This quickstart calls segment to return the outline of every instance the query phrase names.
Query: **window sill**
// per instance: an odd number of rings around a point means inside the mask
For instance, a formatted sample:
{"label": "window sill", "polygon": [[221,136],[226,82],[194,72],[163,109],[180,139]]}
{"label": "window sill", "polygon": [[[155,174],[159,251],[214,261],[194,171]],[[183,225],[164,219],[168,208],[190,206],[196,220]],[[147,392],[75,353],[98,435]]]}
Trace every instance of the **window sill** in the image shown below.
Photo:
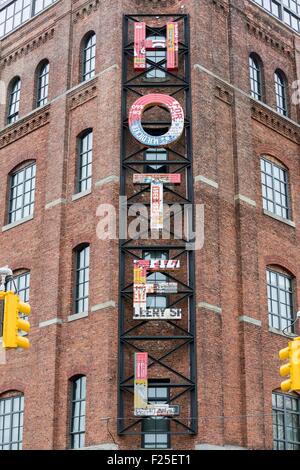
{"label": "window sill", "polygon": [[270,327],[269,328],[269,332],[275,334],[285,337],[287,340],[289,335],[290,337],[294,338],[298,337],[298,335],[293,333],[292,333],[287,336],[281,331],[281,330]]}
{"label": "window sill", "polygon": [[33,214],[31,214],[31,215],[24,218],[15,222],[13,222],[2,227],[2,232],[4,232],[13,228],[17,226],[27,222],[33,219]]}
{"label": "window sill", "polygon": [[72,195],[72,201],[75,201],[90,194],[91,194],[91,189]]}
{"label": "window sill", "polygon": [[296,227],[296,224],[292,221],[288,219],[285,219],[275,214],[264,209],[263,210],[263,214],[266,215],[270,217],[294,228]]}
{"label": "window sill", "polygon": [[68,322],[76,321],[77,320],[88,317],[88,312],[80,312],[82,313],[73,314],[68,316]]}

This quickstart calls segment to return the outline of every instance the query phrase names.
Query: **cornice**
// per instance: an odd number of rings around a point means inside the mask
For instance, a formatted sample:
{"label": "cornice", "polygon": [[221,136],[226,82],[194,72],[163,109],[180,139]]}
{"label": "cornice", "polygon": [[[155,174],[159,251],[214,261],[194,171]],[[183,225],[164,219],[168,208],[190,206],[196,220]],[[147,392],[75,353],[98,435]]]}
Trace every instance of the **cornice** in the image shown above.
{"label": "cornice", "polygon": [[77,107],[96,97],[97,95],[97,79],[94,79],[93,81],[82,87],[80,89],[73,92],[68,96],[68,106],[69,110],[75,109]]}
{"label": "cornice", "polygon": [[[10,32],[8,35],[0,39],[1,47],[2,45],[1,51],[4,51],[14,46],[17,41],[24,39],[24,44],[28,39],[28,35],[35,34],[37,29],[41,27],[44,31],[50,28],[49,24],[51,21],[53,25],[67,14],[70,14],[68,12],[60,17],[57,17],[57,13],[55,8],[60,2],[56,2],[49,6],[46,10],[42,11],[35,16],[29,19],[29,20]],[[49,14],[45,15],[47,11]],[[38,34],[41,35],[42,33]]]}
{"label": "cornice", "polygon": [[19,59],[25,56],[30,52],[37,48],[41,45],[46,43],[46,42],[54,37],[55,30],[56,29],[52,28],[37,36],[29,41],[30,42],[25,43],[12,52],[11,52],[1,59],[0,66],[3,68],[10,65],[15,62]]}
{"label": "cornice", "polygon": [[220,0],[211,0],[211,2],[216,10],[222,13],[227,16],[229,12],[229,4],[224,2]]}
{"label": "cornice", "polygon": [[74,11],[73,16],[73,23],[76,23],[81,20],[90,15],[90,14],[98,9],[100,5],[100,0],[94,0],[87,2],[79,7],[78,9]]}
{"label": "cornice", "polygon": [[233,95],[232,90],[219,80],[215,80],[215,97],[219,99],[227,104],[231,106],[233,102]]}
{"label": "cornice", "polygon": [[155,6],[156,5],[162,7],[166,6],[173,5],[176,3],[176,0],[146,0],[148,1],[142,0],[135,0],[135,1],[137,5],[148,4]]}
{"label": "cornice", "polygon": [[270,34],[270,32],[266,30],[262,27],[249,18],[245,18],[246,25],[248,32],[254,36],[280,53],[291,60],[294,60],[294,52],[292,46],[283,41],[279,39],[274,35]]}
{"label": "cornice", "polygon": [[252,118],[270,128],[292,141],[298,144],[300,143],[300,136],[299,127],[281,117],[276,113],[259,105],[259,103],[254,103],[253,101],[251,109]]}
{"label": "cornice", "polygon": [[41,127],[49,122],[50,112],[50,105],[49,105],[21,119],[12,125],[7,128],[3,129],[0,133],[0,149],[21,138],[35,130]]}

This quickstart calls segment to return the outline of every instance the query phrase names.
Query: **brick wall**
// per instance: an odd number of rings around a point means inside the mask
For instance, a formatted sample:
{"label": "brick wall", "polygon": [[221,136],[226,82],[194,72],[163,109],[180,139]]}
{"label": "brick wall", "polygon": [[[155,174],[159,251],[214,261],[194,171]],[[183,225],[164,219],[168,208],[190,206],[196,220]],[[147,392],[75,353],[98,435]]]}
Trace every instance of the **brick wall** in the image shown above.
{"label": "brick wall", "polygon": [[[272,448],[271,411],[271,392],[279,386],[277,351],[287,343],[281,335],[269,331],[267,308],[265,273],[266,265],[279,265],[298,277],[299,243],[299,196],[297,191],[299,172],[299,141],[298,108],[290,102],[290,119],[282,118],[273,110],[275,102],[273,72],[278,67],[287,75],[290,98],[292,82],[299,77],[298,39],[293,32],[249,1],[243,0],[203,0],[146,1],[62,0],[0,41],[0,77],[7,85],[17,74],[22,80],[20,120],[11,126],[5,126],[5,105],[0,105],[0,225],[7,225],[7,194],[8,174],[24,160],[35,159],[37,166],[35,211],[33,219],[1,233],[0,265],[8,264],[13,269],[27,268],[31,271],[30,302],[32,307],[30,339],[33,347],[28,351],[8,351],[6,365],[0,365],[0,394],[17,389],[25,393],[24,449],[63,449],[68,445],[69,391],[68,379],[77,374],[87,375],[87,446],[100,445],[115,442],[122,449],[140,448],[140,438],[118,437],[116,433],[117,401],[118,241],[100,241],[96,235],[97,218],[96,211],[99,204],[113,201],[117,205],[119,188],[117,178],[105,184],[98,184],[105,178],[119,175],[120,136],[122,13],[185,13],[190,14],[194,176],[202,176],[214,183],[195,182],[195,203],[205,203],[205,243],[203,249],[196,254],[197,328],[198,392],[199,431],[197,437],[172,437],[172,448],[190,449],[202,443],[262,448]],[[259,158],[263,154],[277,158],[289,169],[294,228],[263,214],[260,180]],[[68,318],[72,311],[73,273],[73,249],[83,241],[91,244],[90,310],[88,317],[70,322]],[[93,127],[94,137],[92,192],[73,201],[75,174],[76,138],[81,131]],[[96,78],[79,86],[79,51],[82,38],[90,30],[97,34],[96,61]],[[256,103],[249,96],[248,55],[255,51],[263,60],[266,105]],[[44,57],[50,61],[49,104],[40,110],[32,111],[35,68]],[[39,324],[56,318],[60,321],[43,327]],[[91,307],[106,303],[110,305],[91,312]],[[249,317],[257,321],[253,323],[242,322],[240,317]],[[299,290],[296,283],[296,298],[299,306]]]}

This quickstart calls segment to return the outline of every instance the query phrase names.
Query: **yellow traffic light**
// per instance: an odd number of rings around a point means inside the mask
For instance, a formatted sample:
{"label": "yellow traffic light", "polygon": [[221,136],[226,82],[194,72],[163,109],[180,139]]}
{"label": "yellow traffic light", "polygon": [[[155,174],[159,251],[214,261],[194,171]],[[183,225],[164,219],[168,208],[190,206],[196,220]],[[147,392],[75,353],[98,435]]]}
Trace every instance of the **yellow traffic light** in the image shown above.
{"label": "yellow traffic light", "polygon": [[19,296],[11,291],[7,292],[3,292],[1,296],[4,298],[4,308],[3,331],[3,346],[6,348],[15,348],[20,347],[24,349],[28,349],[30,345],[29,340],[19,335],[19,329],[29,333],[30,327],[29,322],[23,319],[19,318],[19,313],[22,313],[26,315],[29,315],[31,308],[29,304],[21,302]]}
{"label": "yellow traffic light", "polygon": [[290,378],[282,382],[281,383],[281,390],[285,392],[292,391],[300,391],[300,337],[298,337],[288,343],[288,347],[284,348],[279,351],[279,357],[281,360],[285,360],[289,359],[289,363],[286,364],[280,367],[280,374],[282,377],[290,374]]}

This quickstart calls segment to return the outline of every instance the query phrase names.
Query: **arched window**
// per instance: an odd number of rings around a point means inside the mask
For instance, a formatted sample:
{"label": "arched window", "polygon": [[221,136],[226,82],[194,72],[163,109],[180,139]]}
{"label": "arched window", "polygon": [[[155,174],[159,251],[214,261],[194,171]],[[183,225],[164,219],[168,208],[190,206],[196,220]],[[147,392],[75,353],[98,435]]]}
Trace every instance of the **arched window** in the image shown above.
{"label": "arched window", "polygon": [[35,193],[36,162],[27,163],[27,162],[20,166],[10,174],[9,210],[8,215],[8,223],[16,222],[33,214],[34,209]]}
{"label": "arched window", "polygon": [[37,71],[37,77],[36,100],[36,106],[38,107],[42,106],[46,104],[48,100],[49,77],[49,63],[46,59],[38,66]]}
{"label": "arched window", "polygon": [[0,450],[22,450],[23,430],[24,399],[23,394],[19,392],[10,392],[0,396]]}
{"label": "arched window", "polygon": [[263,209],[285,219],[291,219],[291,211],[289,193],[288,170],[283,165],[272,160],[270,157],[265,156],[261,158],[261,181],[262,187]]}
{"label": "arched window", "polygon": [[155,78],[166,78],[166,74],[164,70],[161,70],[166,68],[166,64],[165,62],[159,65],[160,68],[157,67],[152,68],[153,66],[153,64],[149,63],[148,60],[152,61],[153,63],[157,64],[166,59],[166,37],[159,35],[152,35],[146,38],[152,41],[152,49],[146,51],[146,58],[147,68],[151,68],[146,74],[146,78],[152,79]]}
{"label": "arched window", "polygon": [[[7,282],[6,287],[7,291],[11,290],[18,294],[22,302],[29,303],[30,283],[30,271],[26,270],[20,270],[13,274],[14,279]],[[22,313],[20,313],[19,317],[27,321],[28,320],[28,316]],[[25,336],[28,334],[21,329],[19,332],[20,335]],[[1,337],[1,332],[0,335]]]}
{"label": "arched window", "polygon": [[285,116],[288,114],[287,105],[287,82],[285,76],[283,72],[279,70],[276,70],[274,74],[275,89],[276,101],[276,108],[277,112]]}
{"label": "arched window", "polygon": [[273,450],[300,450],[300,398],[295,394],[285,394],[279,391],[274,391],[272,394],[273,427]]}
{"label": "arched window", "polygon": [[75,314],[84,313],[88,312],[89,298],[89,275],[90,253],[90,248],[88,244],[83,244],[85,245],[81,245],[75,249],[75,287],[74,312]]}
{"label": "arched window", "polygon": [[250,88],[250,93],[252,97],[256,99],[261,101],[262,99],[262,65],[261,61],[257,55],[255,54],[250,54],[249,59],[249,66]]}
{"label": "arched window", "polygon": [[93,31],[84,38],[82,45],[82,75],[81,80],[83,81],[87,80],[91,78],[95,75],[95,63],[96,41],[96,35]]}
{"label": "arched window", "polygon": [[286,328],[285,332],[288,334],[290,333],[294,333],[294,328],[292,324],[294,320],[294,300],[293,302],[294,280],[292,275],[291,275],[281,268],[277,266],[268,266],[266,272],[268,304],[269,325],[270,327],[281,331]]}
{"label": "arched window", "polygon": [[93,146],[93,132],[90,128],[89,130],[83,132],[78,139],[78,145],[77,168],[77,192],[83,192],[88,190],[91,188],[92,178],[92,168]]}
{"label": "arched window", "polygon": [[86,376],[75,376],[71,381],[71,409],[70,432],[70,447],[73,449],[78,449],[84,447],[85,443],[85,428],[86,406]]}
{"label": "arched window", "polygon": [[18,120],[19,118],[19,108],[20,98],[21,84],[21,80],[18,76],[12,80],[12,81],[9,87],[8,102],[7,123],[10,124]]}

